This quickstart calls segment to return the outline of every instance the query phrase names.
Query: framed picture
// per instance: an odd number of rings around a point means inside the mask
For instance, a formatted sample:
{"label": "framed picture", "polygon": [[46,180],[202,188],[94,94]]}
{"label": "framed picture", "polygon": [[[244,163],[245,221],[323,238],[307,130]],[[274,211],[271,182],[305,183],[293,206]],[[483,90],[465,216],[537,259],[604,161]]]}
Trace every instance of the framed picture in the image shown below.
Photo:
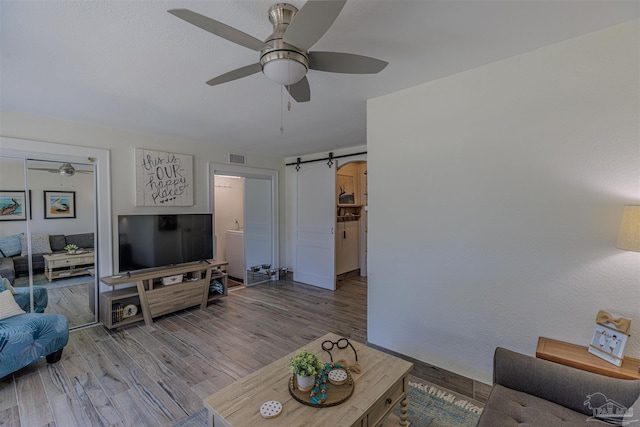
{"label": "framed picture", "polygon": [[[624,349],[626,345],[629,335],[630,319],[620,318],[615,318],[616,315],[600,311],[591,343],[589,345],[589,352],[618,367],[622,365]],[[601,315],[603,312],[606,316]]]}
{"label": "framed picture", "polygon": [[44,219],[76,218],[75,195],[75,191],[44,191]]}
{"label": "framed picture", "polygon": [[0,221],[22,220],[26,220],[26,191],[8,191],[0,190]]}

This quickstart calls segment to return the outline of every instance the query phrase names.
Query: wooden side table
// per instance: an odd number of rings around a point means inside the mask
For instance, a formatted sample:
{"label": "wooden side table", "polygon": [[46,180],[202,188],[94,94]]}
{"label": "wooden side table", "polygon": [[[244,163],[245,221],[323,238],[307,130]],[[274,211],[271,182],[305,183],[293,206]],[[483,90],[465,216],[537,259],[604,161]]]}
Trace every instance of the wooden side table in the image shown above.
{"label": "wooden side table", "polygon": [[578,345],[543,337],[539,337],[536,353],[536,357],[591,372],[615,378],[640,380],[640,373],[638,370],[640,366],[640,360],[628,357],[625,357],[621,366],[619,367],[607,362],[588,352],[588,348],[583,346]]}

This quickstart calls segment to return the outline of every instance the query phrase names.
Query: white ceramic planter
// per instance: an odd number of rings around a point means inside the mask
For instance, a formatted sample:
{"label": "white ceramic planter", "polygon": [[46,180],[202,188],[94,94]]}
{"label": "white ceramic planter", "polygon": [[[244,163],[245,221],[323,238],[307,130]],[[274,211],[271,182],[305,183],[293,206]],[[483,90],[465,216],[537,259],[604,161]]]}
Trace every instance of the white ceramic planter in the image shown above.
{"label": "white ceramic planter", "polygon": [[309,391],[313,387],[315,380],[315,376],[305,376],[303,377],[298,374],[297,375],[297,379],[298,389],[302,391]]}

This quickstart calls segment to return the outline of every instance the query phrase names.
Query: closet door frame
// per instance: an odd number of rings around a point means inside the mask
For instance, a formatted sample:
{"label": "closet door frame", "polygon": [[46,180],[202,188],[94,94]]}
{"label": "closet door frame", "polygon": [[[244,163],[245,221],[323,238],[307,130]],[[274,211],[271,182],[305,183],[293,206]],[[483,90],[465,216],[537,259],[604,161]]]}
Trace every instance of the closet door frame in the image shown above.
{"label": "closet door frame", "polygon": [[[236,165],[223,164],[208,162],[208,181],[209,189],[208,193],[209,201],[209,208],[214,216],[214,237],[214,248],[217,252],[217,243],[215,225],[215,192],[214,180],[216,175],[239,176],[245,178],[269,179],[271,183],[271,215],[272,227],[271,232],[272,238],[271,247],[272,263],[272,268],[278,268],[279,264],[279,230],[278,225],[279,221],[278,210],[279,203],[278,198],[278,171],[269,169],[258,168]],[[245,244],[245,265],[247,261]],[[219,258],[219,254],[216,253],[214,257]],[[246,273],[245,275],[245,283],[247,283]]]}
{"label": "closet door frame", "polygon": [[[95,273],[96,277],[111,275],[113,271],[112,255],[112,218],[110,180],[110,154],[108,150],[96,148],[77,146],[14,138],[0,137],[0,156],[29,160],[41,160],[61,162],[75,161],[86,162],[88,158],[92,158],[94,164],[96,195],[95,236],[96,234],[95,244],[97,257],[95,261]],[[95,310],[98,314],[99,293],[107,289],[98,284],[94,302]],[[27,233],[30,231],[27,224]]]}

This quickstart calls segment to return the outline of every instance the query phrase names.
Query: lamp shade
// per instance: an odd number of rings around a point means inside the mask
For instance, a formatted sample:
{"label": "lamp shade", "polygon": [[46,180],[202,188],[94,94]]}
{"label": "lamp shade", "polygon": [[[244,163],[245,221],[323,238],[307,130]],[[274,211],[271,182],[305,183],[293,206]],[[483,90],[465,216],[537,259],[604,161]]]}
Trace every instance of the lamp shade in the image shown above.
{"label": "lamp shade", "polygon": [[640,252],[640,206],[625,206],[624,208],[617,241],[616,247],[620,249],[632,251]]}

